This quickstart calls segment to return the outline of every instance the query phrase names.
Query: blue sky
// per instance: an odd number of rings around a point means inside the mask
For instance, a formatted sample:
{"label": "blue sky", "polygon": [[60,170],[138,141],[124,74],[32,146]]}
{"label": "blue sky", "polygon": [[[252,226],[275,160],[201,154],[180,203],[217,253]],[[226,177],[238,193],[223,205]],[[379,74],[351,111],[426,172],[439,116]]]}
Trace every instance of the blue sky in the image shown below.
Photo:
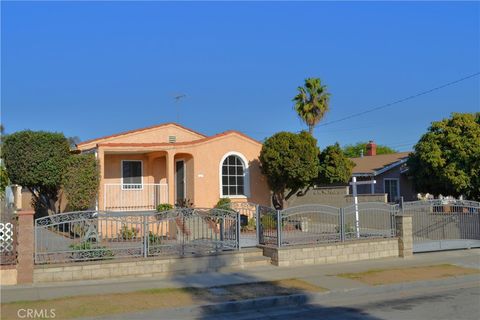
{"label": "blue sky", "polygon": [[[181,124],[209,135],[231,129],[240,130],[259,140],[281,130],[298,131],[306,127],[296,118],[291,100],[306,77],[320,77],[331,93],[330,111],[323,122],[327,123],[423,91],[480,71],[480,4],[476,2],[463,3],[431,2],[388,3],[384,2],[350,3],[309,2],[305,3],[219,3],[106,2],[62,3],[1,2],[1,120],[8,133],[24,129],[60,131],[69,136],[78,136],[83,140],[164,122],[176,121],[178,108]],[[447,117],[451,112],[480,112],[480,81],[478,76],[433,93],[356,118],[318,127],[314,133],[321,147],[338,141],[343,144],[372,139],[402,151],[410,149],[431,122]],[[181,93],[187,96],[176,106],[174,96]]]}

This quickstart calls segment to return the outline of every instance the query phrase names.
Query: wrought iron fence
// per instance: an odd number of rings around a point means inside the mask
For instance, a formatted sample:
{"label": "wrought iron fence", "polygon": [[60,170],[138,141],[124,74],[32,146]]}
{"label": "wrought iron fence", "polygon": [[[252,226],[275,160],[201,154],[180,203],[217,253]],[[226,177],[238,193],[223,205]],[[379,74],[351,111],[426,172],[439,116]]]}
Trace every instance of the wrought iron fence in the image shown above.
{"label": "wrought iron fence", "polygon": [[207,254],[225,250],[232,250],[238,248],[239,230],[238,212],[216,209],[193,209],[179,208],[160,213],[156,212],[106,212],[89,211],[73,212],[49,216],[35,220],[35,260],[36,264],[142,257],[164,255],[170,255],[183,256],[189,254]]}
{"label": "wrought iron fence", "polygon": [[0,265],[12,265],[17,263],[17,231],[18,221],[13,209],[13,208],[8,206],[2,201],[1,205],[0,224]]}
{"label": "wrought iron fence", "polygon": [[344,220],[344,239],[346,240],[370,238],[386,238],[395,236],[395,216],[399,211],[399,206],[386,203],[376,202],[372,202],[368,203],[361,203],[343,208]]}
{"label": "wrought iron fence", "polygon": [[281,211],[281,239],[279,242],[281,246],[287,246],[303,244],[311,244],[341,241],[341,226],[340,213],[338,208],[324,205],[301,205]]}
{"label": "wrought iron fence", "polygon": [[[403,213],[412,216],[413,237],[414,243],[425,246],[417,251],[426,251],[437,248],[435,241],[453,240],[457,241],[466,240],[480,240],[480,202],[464,200],[451,200],[442,199],[438,200],[423,200],[403,203],[402,209]],[[450,243],[454,247],[448,247],[449,243],[444,243],[444,249],[462,247],[461,243],[454,244]],[[480,244],[476,241],[476,247]],[[472,246],[472,244],[467,244],[467,246]],[[428,246],[429,242],[432,246]]]}
{"label": "wrought iron fence", "polygon": [[[288,246],[338,242],[358,239],[387,238],[395,236],[395,216],[399,211],[399,206],[382,203],[363,203],[342,208],[318,204],[297,206],[283,210],[275,210],[271,208],[259,208],[258,213],[259,218],[257,227],[260,231],[259,244],[270,246]],[[277,225],[280,220],[280,226]]]}

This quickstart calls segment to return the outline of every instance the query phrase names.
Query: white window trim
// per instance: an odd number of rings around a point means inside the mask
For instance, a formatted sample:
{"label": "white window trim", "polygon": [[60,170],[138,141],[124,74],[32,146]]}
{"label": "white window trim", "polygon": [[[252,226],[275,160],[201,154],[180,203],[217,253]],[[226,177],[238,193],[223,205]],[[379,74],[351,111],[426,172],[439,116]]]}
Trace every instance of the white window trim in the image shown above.
{"label": "white window trim", "polygon": [[[238,152],[231,151],[225,154],[221,159],[219,166],[219,190],[220,198],[241,199],[245,199],[250,197],[250,181],[249,166],[248,161],[244,155]],[[242,161],[244,165],[244,195],[224,195],[223,192],[222,173],[222,169],[223,163],[227,157],[233,155],[238,156]]]}
{"label": "white window trim", "polygon": [[[144,185],[143,182],[143,160],[129,160],[125,159],[127,160],[121,160],[121,169],[120,167],[121,175],[121,186],[122,190],[128,191],[143,190]],[[123,163],[125,162],[140,162],[141,164],[141,184],[140,182],[141,187],[139,188],[125,188],[126,185],[130,185],[125,183],[124,184],[123,178],[124,180],[123,173]]]}
{"label": "white window trim", "polygon": [[[184,158],[180,158],[175,160],[175,164],[174,183],[174,188],[175,202],[177,203],[179,199],[177,199],[177,173],[176,166],[177,162],[183,162],[184,168],[184,177],[183,181],[184,185],[184,196],[187,197],[186,188],[186,175],[187,177],[186,170],[186,162]],[[181,199],[179,200],[183,200],[185,199]]]}
{"label": "white window trim", "polygon": [[386,191],[386,183],[384,183],[388,180],[392,181],[396,181],[397,182],[398,198],[402,197],[401,196],[400,183],[400,179],[398,178],[384,178],[383,181],[383,187],[384,193],[388,193]]}

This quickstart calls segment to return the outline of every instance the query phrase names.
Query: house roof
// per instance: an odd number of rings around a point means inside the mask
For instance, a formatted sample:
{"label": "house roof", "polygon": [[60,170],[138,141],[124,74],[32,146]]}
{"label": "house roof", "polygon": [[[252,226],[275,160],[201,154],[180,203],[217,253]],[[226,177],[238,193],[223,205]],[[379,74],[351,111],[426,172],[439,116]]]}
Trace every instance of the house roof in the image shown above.
{"label": "house roof", "polygon": [[408,152],[403,152],[390,154],[386,154],[371,156],[367,156],[355,158],[350,159],[356,164],[352,171],[352,176],[374,176],[382,173],[406,162],[411,151]]}
{"label": "house roof", "polygon": [[208,136],[190,129],[183,126],[179,124],[171,122],[168,123],[165,123],[157,125],[142,128],[123,132],[115,134],[105,136],[80,142],[76,146],[80,146],[94,142],[110,138],[136,133],[153,129],[156,129],[162,127],[171,126],[175,126],[184,130],[191,132],[200,136],[204,138]]}

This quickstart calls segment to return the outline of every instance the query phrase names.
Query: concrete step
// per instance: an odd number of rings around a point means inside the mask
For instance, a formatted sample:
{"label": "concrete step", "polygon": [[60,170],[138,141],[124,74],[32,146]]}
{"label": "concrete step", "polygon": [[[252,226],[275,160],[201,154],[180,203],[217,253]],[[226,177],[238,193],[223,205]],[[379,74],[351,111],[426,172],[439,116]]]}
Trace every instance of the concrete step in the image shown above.
{"label": "concrete step", "polygon": [[262,257],[263,255],[263,249],[253,247],[251,248],[241,248],[240,252],[244,255],[245,259],[247,257]]}
{"label": "concrete step", "polygon": [[264,266],[271,265],[271,258],[262,256],[253,256],[249,257],[245,257],[244,260],[244,267],[246,268],[254,266]]}

